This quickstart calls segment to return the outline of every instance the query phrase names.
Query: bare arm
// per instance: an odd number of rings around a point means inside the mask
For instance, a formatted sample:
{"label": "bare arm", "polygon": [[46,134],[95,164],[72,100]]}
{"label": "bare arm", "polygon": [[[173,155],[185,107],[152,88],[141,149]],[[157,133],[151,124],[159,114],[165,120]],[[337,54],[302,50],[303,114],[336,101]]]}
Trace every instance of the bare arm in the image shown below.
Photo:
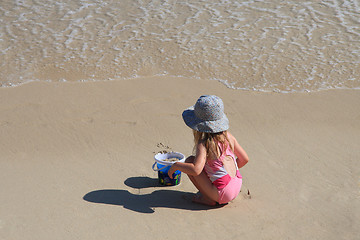
{"label": "bare arm", "polygon": [[243,148],[240,145],[237,141],[235,137],[228,132],[228,137],[231,139],[229,139],[233,144],[234,148],[234,152],[237,158],[236,160],[237,162],[238,168],[241,168],[248,163],[249,159],[247,154]]}
{"label": "bare arm", "polygon": [[172,165],[168,172],[168,176],[172,178],[172,174],[177,170],[179,170],[189,175],[196,176],[200,174],[203,170],[206,160],[206,149],[204,145],[202,144],[198,144],[197,147],[196,151],[196,155],[193,161],[191,162],[177,162]]}

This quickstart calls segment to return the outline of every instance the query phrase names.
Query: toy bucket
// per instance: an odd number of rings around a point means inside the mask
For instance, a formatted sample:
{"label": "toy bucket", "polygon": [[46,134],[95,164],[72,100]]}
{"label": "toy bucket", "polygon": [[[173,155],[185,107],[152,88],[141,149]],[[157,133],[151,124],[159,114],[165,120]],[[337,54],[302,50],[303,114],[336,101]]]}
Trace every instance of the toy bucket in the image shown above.
{"label": "toy bucket", "polygon": [[[175,171],[172,177],[174,177],[172,179],[169,177],[168,172],[172,165],[176,162],[184,162],[186,157],[182,154],[178,152],[169,152],[167,153],[158,153],[154,156],[155,162],[152,167],[153,170],[158,172],[158,176],[159,182],[161,185],[170,186],[178,185],[180,183],[181,177],[181,173],[179,170]],[[179,159],[176,161],[165,161],[168,159],[172,159],[174,158]]]}

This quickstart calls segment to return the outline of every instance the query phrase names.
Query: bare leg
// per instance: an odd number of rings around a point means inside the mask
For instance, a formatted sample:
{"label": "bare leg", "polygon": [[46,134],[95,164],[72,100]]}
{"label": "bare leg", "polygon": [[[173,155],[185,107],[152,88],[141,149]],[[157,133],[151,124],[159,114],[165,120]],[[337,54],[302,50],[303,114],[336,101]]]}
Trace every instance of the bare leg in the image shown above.
{"label": "bare leg", "polygon": [[[196,176],[188,175],[189,178],[197,189],[200,191],[201,195],[195,195],[193,199],[193,201],[199,203],[212,206],[215,205],[218,200],[218,193],[217,189],[212,183],[206,174],[204,170],[200,175]],[[194,156],[191,156],[187,158],[185,162],[192,163],[194,160]]]}

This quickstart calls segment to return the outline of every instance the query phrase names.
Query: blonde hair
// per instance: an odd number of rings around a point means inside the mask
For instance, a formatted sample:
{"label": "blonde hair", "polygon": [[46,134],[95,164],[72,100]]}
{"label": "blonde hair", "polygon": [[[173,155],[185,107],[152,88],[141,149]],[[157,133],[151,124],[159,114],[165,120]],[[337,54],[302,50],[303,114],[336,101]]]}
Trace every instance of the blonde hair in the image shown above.
{"label": "blonde hair", "polygon": [[[225,131],[217,133],[211,133],[201,132],[194,130],[193,129],[194,141],[195,145],[194,146],[194,151],[196,151],[196,147],[199,143],[203,143],[206,149],[207,155],[207,159],[216,157],[216,158],[220,157],[220,151],[218,151],[218,143],[220,143],[222,147],[222,149],[226,149],[230,143],[228,138],[227,135],[227,131]],[[231,146],[230,144],[231,149],[233,150]]]}

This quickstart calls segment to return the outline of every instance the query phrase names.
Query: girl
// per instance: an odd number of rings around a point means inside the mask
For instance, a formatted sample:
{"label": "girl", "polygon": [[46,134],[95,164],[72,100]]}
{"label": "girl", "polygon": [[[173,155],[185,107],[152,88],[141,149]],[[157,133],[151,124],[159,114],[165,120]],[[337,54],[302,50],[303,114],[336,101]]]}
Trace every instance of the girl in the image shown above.
{"label": "girl", "polygon": [[175,162],[167,173],[171,177],[176,170],[186,173],[192,182],[199,191],[193,198],[193,202],[209,205],[225,204],[236,198],[240,191],[242,183],[242,177],[237,169],[242,167],[249,161],[246,153],[239,144],[233,135],[228,132],[229,122],[224,112],[224,108],[222,100],[218,97],[213,95],[204,95],[197,100],[196,104],[183,112],[182,116],[186,125],[193,129],[195,145],[196,155],[188,157],[185,162]]}

